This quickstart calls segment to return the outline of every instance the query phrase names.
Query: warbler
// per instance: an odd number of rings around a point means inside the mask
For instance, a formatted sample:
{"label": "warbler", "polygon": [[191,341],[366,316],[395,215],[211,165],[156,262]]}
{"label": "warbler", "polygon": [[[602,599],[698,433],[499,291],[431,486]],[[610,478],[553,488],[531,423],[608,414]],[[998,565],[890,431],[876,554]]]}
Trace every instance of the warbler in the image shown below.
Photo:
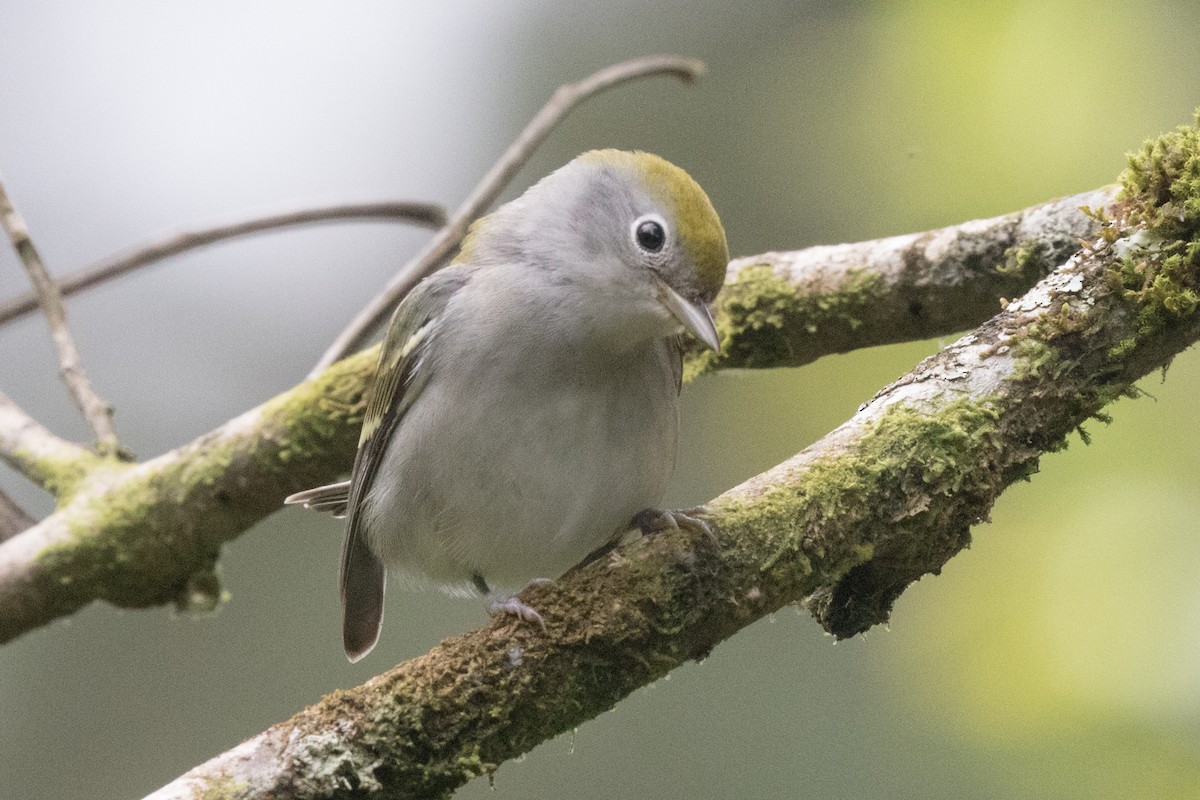
{"label": "warbler", "polygon": [[511,613],[541,623],[539,612],[493,587],[519,588],[532,579],[552,579],[632,528],[671,527],[691,520],[680,512],[658,511],[676,461],[684,335],[719,351],[719,340],[709,308],[724,282],[728,258],[725,231],[707,195],[685,171],[653,154],[608,149],[586,152],[471,226],[453,262],[420,283],[396,308],[381,348],[350,480],[295,494],[285,501],[347,516],[340,571],[344,649],[353,662],[375,647],[383,618],[385,565],[432,580],[453,593],[484,593],[491,613]]}

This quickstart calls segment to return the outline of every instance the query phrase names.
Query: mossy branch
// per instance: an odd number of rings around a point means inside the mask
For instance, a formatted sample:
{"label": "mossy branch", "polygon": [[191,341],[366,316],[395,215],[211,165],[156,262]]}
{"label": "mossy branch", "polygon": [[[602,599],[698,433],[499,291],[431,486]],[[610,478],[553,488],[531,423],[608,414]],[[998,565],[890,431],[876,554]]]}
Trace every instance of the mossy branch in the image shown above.
{"label": "mossy branch", "polygon": [[1067,436],[1114,399],[1135,392],[1133,383],[1200,339],[1196,297],[1200,276],[1200,134],[1189,127],[1168,135],[1134,159],[1113,214],[1096,213],[1099,236],[1005,310],[883,390],[846,423],[806,450],[711,502],[715,539],[682,531],[661,532],[567,574],[553,587],[533,587],[524,597],[544,614],[548,631],[504,621],[445,642],[355,689],[337,693],[190,772],[151,796],[158,799],[207,796],[232,798],[447,797],[459,784],[602,712],[686,661],[700,658],[743,626],[787,604],[805,602],[826,630],[846,637],[887,619],[898,593],[920,576],[935,572],[969,542],[971,526],[983,520],[1004,488],[1035,473],[1040,455],[1063,447]]}
{"label": "mossy branch", "polygon": [[102,462],[100,457],[83,447],[59,438],[43,426],[5,394],[0,391],[0,458],[37,485],[59,496],[69,493],[85,474]]}
{"label": "mossy branch", "polygon": [[1082,209],[1109,207],[1119,188],[1112,186],[1044,203],[1015,213],[924,232],[850,244],[811,247],[800,251],[767,253],[733,260],[715,315],[722,338],[721,355],[697,346],[688,360],[687,376],[725,367],[762,368],[805,365],[825,355],[848,352],[863,347],[944,336],[972,328],[995,313],[1002,298],[1017,297],[1079,249],[1079,240],[1095,237],[1100,224]]}
{"label": "mossy branch", "polygon": [[375,351],[367,351],[337,364],[321,375],[240,416],[191,443],[145,463],[127,464],[72,450],[60,461],[42,453],[32,467],[48,476],[43,483],[58,493],[58,510],[39,523],[0,545],[0,643],[100,599],[128,608],[170,603],[182,606],[215,604],[221,593],[213,570],[222,545],[280,507],[281,497],[349,469],[363,410],[363,388],[374,367]]}

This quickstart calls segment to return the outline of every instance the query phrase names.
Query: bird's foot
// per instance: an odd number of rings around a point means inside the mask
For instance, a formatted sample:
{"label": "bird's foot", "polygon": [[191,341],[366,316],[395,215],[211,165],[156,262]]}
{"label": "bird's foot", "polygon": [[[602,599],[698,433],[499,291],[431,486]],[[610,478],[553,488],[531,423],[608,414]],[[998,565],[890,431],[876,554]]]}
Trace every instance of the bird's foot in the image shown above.
{"label": "bird's foot", "polygon": [[[517,596],[513,595],[491,596],[486,609],[491,616],[512,615],[523,621],[530,622],[537,622],[545,632],[547,626],[542,616],[535,609],[519,600]],[[550,578],[539,577],[531,579],[521,591],[533,586],[543,586],[552,585],[556,582]],[[476,575],[472,577],[477,587],[482,589],[485,594],[492,594],[481,576]]]}
{"label": "bird's foot", "polygon": [[716,541],[716,536],[704,518],[710,514],[704,505],[685,510],[668,510],[649,508],[638,513],[631,522],[631,528],[636,528],[646,535],[661,531],[681,529],[690,532],[704,535],[711,540]]}
{"label": "bird's foot", "polygon": [[544,632],[546,628],[546,624],[540,613],[530,606],[522,602],[514,595],[495,598],[488,600],[487,612],[492,616],[512,615],[525,622],[537,622]]}

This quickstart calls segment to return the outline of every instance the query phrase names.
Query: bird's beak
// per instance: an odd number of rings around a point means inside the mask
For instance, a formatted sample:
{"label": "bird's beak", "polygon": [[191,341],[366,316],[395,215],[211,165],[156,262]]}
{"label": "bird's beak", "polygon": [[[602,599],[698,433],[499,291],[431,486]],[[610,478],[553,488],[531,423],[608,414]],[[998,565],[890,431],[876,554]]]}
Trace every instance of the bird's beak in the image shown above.
{"label": "bird's beak", "polygon": [[711,314],[705,305],[687,300],[663,281],[659,279],[658,284],[659,293],[658,298],[662,304],[682,325],[688,331],[709,348],[718,353],[720,352],[720,341]]}

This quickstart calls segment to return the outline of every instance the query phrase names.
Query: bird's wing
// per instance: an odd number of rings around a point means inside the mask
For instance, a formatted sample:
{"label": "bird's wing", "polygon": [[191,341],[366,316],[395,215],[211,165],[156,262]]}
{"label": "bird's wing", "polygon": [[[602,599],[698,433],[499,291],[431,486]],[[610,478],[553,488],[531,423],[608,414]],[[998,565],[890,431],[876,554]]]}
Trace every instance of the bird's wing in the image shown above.
{"label": "bird's wing", "polygon": [[426,357],[430,341],[435,337],[439,320],[450,298],[469,281],[470,272],[453,267],[441,271],[417,286],[398,306],[392,317],[382,346],[374,380],[367,393],[365,416],[350,481],[346,510],[347,520],[339,577],[339,589],[343,604],[343,636],[347,654],[353,662],[374,647],[382,621],[385,574],[383,564],[367,544],[362,526],[362,505],[372,485],[392,434],[429,379],[429,369]]}
{"label": "bird's wing", "polygon": [[683,363],[685,354],[689,348],[689,344],[682,334],[673,337],[669,345],[671,367],[674,379],[677,394],[681,393],[683,372]]}

